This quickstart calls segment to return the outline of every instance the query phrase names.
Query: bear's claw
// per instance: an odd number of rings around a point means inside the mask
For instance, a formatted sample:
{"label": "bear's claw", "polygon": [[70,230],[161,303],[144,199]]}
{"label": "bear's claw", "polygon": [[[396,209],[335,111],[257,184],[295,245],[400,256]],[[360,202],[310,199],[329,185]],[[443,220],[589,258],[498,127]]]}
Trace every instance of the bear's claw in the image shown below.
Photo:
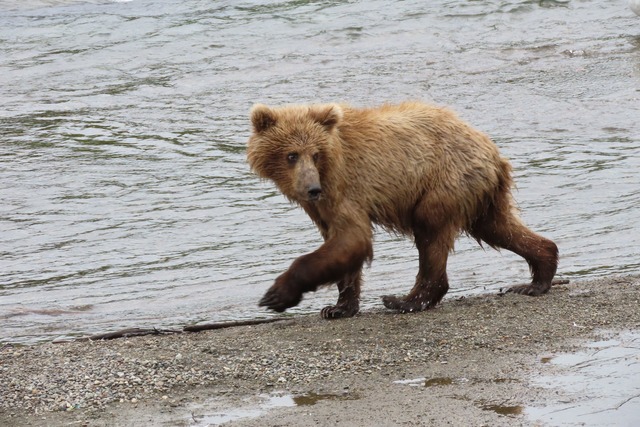
{"label": "bear's claw", "polygon": [[348,307],[339,305],[333,306],[330,305],[325,307],[321,310],[320,314],[323,319],[334,319],[352,317],[359,312],[358,307],[352,308]]}
{"label": "bear's claw", "polygon": [[298,304],[302,298],[301,299],[301,295],[292,298],[290,295],[285,297],[279,292],[277,288],[271,288],[266,293],[261,299],[258,304],[260,306],[266,307],[277,312],[284,312],[288,308],[292,307]]}
{"label": "bear's claw", "polygon": [[282,307],[280,303],[271,295],[266,294],[268,295],[263,296],[261,300],[259,301],[258,305],[279,312],[281,312],[285,311],[287,307]]}
{"label": "bear's claw", "polygon": [[505,293],[513,293],[530,296],[539,296],[544,294],[548,292],[552,284],[546,285],[539,283],[531,283],[533,284],[521,285],[517,285],[507,289]]}

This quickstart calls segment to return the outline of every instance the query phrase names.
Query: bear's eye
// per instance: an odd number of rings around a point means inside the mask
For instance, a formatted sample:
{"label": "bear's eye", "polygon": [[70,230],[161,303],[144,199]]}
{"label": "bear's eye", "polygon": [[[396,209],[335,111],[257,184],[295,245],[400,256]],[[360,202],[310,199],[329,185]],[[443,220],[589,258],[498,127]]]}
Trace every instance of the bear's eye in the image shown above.
{"label": "bear's eye", "polygon": [[313,154],[312,158],[315,164],[316,162],[317,164],[319,157],[319,153],[314,153],[316,154]]}
{"label": "bear's eye", "polygon": [[292,152],[294,153],[290,153],[287,155],[287,159],[290,164],[293,164],[297,162],[298,158],[298,153]]}

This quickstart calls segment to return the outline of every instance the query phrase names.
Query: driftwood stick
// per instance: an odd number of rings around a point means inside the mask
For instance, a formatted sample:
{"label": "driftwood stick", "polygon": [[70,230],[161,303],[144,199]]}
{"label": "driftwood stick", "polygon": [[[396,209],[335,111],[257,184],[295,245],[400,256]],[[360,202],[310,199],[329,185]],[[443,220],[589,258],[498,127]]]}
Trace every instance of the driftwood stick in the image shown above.
{"label": "driftwood stick", "polygon": [[183,331],[178,330],[162,329],[152,328],[148,329],[140,328],[129,328],[131,329],[126,329],[109,333],[93,335],[87,338],[90,340],[106,340],[125,337],[129,337],[149,335],[160,335],[180,333]]}
{"label": "driftwood stick", "polygon": [[261,324],[272,323],[280,321],[289,320],[293,319],[290,317],[282,317],[278,318],[258,319],[247,320],[233,321],[229,321],[205,324],[191,325],[185,326],[183,329],[184,332],[198,332],[206,330],[213,330],[226,328],[240,326],[244,326]]}
{"label": "driftwood stick", "polygon": [[[131,328],[107,333],[92,335],[88,337],[84,337],[73,340],[74,341],[88,341],[109,340],[113,339],[149,335],[160,335],[181,333],[183,332],[180,330],[162,329],[152,328]],[[56,343],[69,342],[67,341],[53,341]]]}
{"label": "driftwood stick", "polygon": [[244,326],[271,323],[293,319],[290,317],[279,318],[259,319],[233,321],[229,321],[206,324],[184,326],[183,330],[150,328],[130,328],[112,332],[88,336],[75,339],[54,340],[53,343],[56,344],[72,342],[80,342],[106,340],[110,340],[114,339],[150,335],[156,335],[179,334],[185,332],[198,332],[206,330],[213,330],[239,326]]}

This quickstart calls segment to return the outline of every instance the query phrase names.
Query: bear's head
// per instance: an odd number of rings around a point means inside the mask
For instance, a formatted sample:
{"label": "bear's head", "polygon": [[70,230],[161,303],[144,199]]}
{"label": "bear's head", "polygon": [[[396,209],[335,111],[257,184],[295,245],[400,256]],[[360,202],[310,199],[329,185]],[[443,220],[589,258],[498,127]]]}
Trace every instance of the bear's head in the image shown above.
{"label": "bear's head", "polygon": [[271,108],[261,104],[255,104],[250,113],[253,132],[248,142],[247,158],[252,170],[262,178],[272,180],[281,192],[290,200],[299,203],[314,203],[325,198],[331,184],[330,173],[336,169],[336,164],[341,158],[341,147],[337,130],[343,117],[343,109],[337,104],[302,106],[288,106],[277,108]]}

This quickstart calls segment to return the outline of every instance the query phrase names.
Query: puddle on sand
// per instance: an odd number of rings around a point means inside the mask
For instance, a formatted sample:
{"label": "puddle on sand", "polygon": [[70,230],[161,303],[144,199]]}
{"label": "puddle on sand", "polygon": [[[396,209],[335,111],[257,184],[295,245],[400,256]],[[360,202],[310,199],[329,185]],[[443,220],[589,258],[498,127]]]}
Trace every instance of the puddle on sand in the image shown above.
{"label": "puddle on sand", "polygon": [[459,377],[455,378],[447,377],[438,377],[430,378],[420,377],[420,378],[400,380],[394,381],[395,384],[400,384],[412,386],[436,387],[445,386],[456,384],[468,384],[493,383],[497,384],[504,383],[517,382],[520,380],[509,378],[499,378],[489,379],[471,378]]}
{"label": "puddle on sand", "polygon": [[399,384],[408,385],[414,387],[420,386],[429,387],[444,386],[453,384],[454,382],[459,383],[469,381],[465,378],[457,378],[457,379],[446,377],[440,377],[432,378],[428,379],[424,377],[419,378],[393,381],[395,384]]}
{"label": "puddle on sand", "polygon": [[300,395],[292,397],[296,406],[311,406],[321,401],[329,400],[332,401],[336,401],[355,400],[359,399],[359,396],[352,394],[323,394],[310,393],[306,394]]}
{"label": "puddle on sand", "polygon": [[483,403],[480,401],[473,402],[482,409],[487,411],[491,411],[495,412],[500,415],[507,416],[514,416],[521,415],[524,411],[524,407],[519,405],[515,405],[511,406],[507,405],[492,404],[488,403]]}
{"label": "puddle on sand", "polygon": [[543,369],[558,368],[559,372],[536,378],[532,384],[559,392],[558,402],[542,407],[528,407],[525,412],[530,419],[555,425],[606,426],[640,426],[640,332],[634,331],[614,335],[608,340],[594,342],[586,346],[586,350],[575,353],[542,358],[540,362],[546,365]]}
{"label": "puddle on sand", "polygon": [[262,401],[256,404],[248,404],[247,406],[231,408],[224,411],[208,414],[204,413],[207,409],[205,404],[200,408],[196,408],[192,411],[190,424],[188,425],[201,427],[216,426],[228,422],[248,418],[255,418],[272,409],[295,406],[292,396],[287,394],[280,394],[274,393],[269,395],[259,396]]}
{"label": "puddle on sand", "polygon": [[446,386],[451,385],[455,383],[465,383],[470,381],[466,378],[460,378],[440,377],[430,378],[420,377],[420,378],[400,380],[394,381],[395,384],[399,384],[408,385],[414,387],[424,386],[425,387],[431,387]]}
{"label": "puddle on sand", "polygon": [[347,400],[357,400],[359,396],[347,393],[341,394],[324,394],[310,393],[298,395],[293,395],[282,392],[276,392],[266,395],[258,395],[258,403],[249,403],[244,406],[232,408],[207,414],[207,405],[205,404],[192,408],[188,423],[189,426],[204,427],[217,426],[227,422],[250,418],[256,418],[273,409],[301,406],[311,406],[326,400],[338,401]]}
{"label": "puddle on sand", "polygon": [[[519,380],[510,378],[496,378],[492,379],[470,378],[472,379],[461,377],[457,378],[445,377],[435,377],[429,379],[423,377],[419,378],[393,381],[396,384],[401,384],[415,387],[422,386],[427,388],[436,387],[441,387],[464,384],[471,385],[485,383],[501,384],[508,383],[519,382]],[[474,400],[473,404],[483,410],[491,411],[504,416],[514,416],[521,415],[524,411],[524,407],[519,405],[506,405],[498,404],[481,400]],[[471,400],[464,397],[463,400]]]}
{"label": "puddle on sand", "polygon": [[424,386],[426,387],[443,386],[450,385],[454,382],[452,378],[444,377],[439,377],[441,378],[436,378],[426,379],[424,382]]}

